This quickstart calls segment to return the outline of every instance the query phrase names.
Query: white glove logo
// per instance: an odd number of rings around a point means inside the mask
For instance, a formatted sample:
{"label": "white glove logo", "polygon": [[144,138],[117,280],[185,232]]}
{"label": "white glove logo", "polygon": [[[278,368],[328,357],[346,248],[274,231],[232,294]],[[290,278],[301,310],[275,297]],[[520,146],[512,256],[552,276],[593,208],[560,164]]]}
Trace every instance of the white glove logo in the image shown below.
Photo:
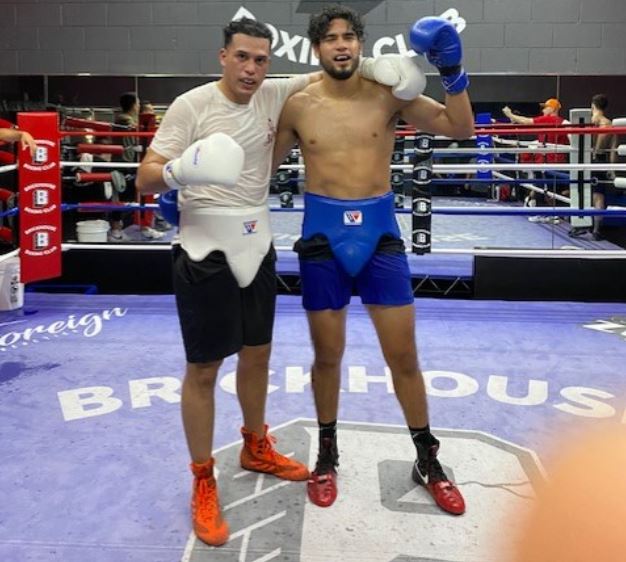
{"label": "white glove logo", "polygon": [[456,29],[459,34],[466,28],[466,20],[460,16],[459,12],[454,8],[450,8],[443,13],[440,17],[449,21]]}

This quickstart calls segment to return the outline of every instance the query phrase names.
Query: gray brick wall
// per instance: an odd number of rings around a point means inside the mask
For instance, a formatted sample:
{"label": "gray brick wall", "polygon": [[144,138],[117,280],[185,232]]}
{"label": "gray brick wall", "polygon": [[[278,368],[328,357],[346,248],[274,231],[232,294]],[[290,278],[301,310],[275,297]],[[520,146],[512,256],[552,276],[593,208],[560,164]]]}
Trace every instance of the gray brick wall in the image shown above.
{"label": "gray brick wall", "polygon": [[553,25],[549,24],[532,22],[508,24],[510,23],[505,24],[505,45],[507,48],[524,47],[541,47],[548,48],[552,46],[553,42]]}
{"label": "gray brick wall", "polygon": [[[3,20],[0,26],[0,74],[61,73],[89,72],[109,75],[164,73],[199,74],[220,72],[217,57],[221,42],[221,27],[243,6],[260,20],[272,24],[278,34],[272,69],[275,73],[300,72],[312,69],[298,60],[310,60],[310,52],[304,40],[309,13],[325,3],[306,0],[283,1],[197,0],[0,0]],[[463,33],[467,69],[472,73],[493,73],[615,74],[626,73],[626,4],[622,0],[373,0],[349,2],[365,13],[369,31],[365,47],[367,55],[375,45],[382,52],[397,52],[404,48],[407,25],[421,16],[438,15],[455,8],[468,24]]]}

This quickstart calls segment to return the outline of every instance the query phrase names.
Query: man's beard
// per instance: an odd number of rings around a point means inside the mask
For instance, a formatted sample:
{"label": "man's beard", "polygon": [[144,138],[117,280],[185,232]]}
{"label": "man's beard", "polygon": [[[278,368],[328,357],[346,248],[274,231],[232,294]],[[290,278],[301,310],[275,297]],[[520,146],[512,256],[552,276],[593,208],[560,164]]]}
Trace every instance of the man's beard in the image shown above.
{"label": "man's beard", "polygon": [[359,58],[354,58],[349,61],[352,63],[349,67],[343,68],[337,68],[333,66],[333,61],[327,63],[321,60],[320,63],[323,69],[333,78],[337,80],[347,80],[355,73],[358,68],[359,64]]}

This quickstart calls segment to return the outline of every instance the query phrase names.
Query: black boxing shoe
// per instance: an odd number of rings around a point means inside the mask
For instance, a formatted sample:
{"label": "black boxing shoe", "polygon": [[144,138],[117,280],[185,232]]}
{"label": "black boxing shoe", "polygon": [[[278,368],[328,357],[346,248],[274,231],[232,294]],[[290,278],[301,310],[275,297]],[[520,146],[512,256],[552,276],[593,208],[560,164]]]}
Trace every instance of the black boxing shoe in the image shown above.
{"label": "black boxing shoe", "polygon": [[583,227],[574,227],[569,230],[568,235],[573,238],[579,238],[590,232],[589,228]]}

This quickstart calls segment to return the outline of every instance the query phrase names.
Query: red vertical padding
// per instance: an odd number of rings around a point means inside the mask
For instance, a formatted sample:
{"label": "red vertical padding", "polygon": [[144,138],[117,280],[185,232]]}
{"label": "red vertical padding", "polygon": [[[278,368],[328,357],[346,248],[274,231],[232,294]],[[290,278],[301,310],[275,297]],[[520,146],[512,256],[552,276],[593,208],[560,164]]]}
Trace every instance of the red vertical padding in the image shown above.
{"label": "red vertical padding", "polygon": [[57,277],[61,275],[62,268],[61,253],[62,234],[61,221],[61,186],[59,122],[57,113],[48,112],[18,113],[18,128],[30,133],[36,141],[37,147],[35,156],[31,158],[29,150],[20,147],[18,159],[19,179],[20,257],[21,282],[25,283]]}

